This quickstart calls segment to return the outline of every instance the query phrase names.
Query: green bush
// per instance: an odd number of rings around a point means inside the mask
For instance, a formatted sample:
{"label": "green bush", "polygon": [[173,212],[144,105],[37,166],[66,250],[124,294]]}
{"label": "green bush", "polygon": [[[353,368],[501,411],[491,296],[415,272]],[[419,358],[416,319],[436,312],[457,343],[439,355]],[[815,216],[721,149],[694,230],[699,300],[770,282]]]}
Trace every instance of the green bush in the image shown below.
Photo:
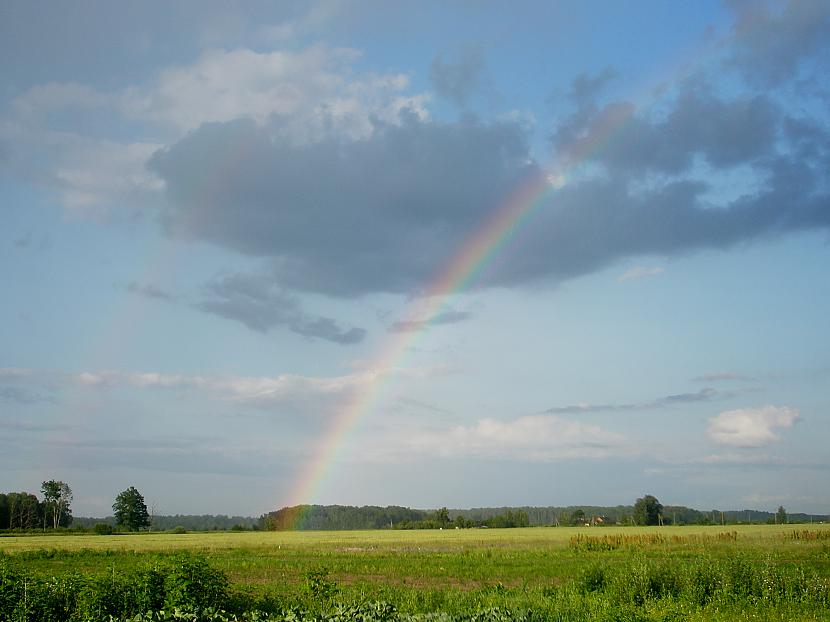
{"label": "green bush", "polygon": [[202,556],[179,556],[173,563],[164,580],[165,600],[165,607],[221,607],[227,599],[229,590],[228,580],[225,574],[211,567]]}
{"label": "green bush", "polygon": [[114,528],[110,525],[106,523],[96,523],[93,528],[93,532],[97,535],[112,535],[114,532]]}

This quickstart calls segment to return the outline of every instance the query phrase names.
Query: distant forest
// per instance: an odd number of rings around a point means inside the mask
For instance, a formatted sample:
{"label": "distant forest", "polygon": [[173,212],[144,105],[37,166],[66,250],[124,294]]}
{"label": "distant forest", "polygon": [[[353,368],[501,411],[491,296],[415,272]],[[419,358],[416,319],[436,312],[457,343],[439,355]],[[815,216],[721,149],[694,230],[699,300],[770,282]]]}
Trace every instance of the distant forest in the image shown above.
{"label": "distant forest", "polygon": [[[205,531],[241,529],[249,530],[259,526],[261,519],[253,517],[218,515],[180,515],[156,515],[151,517],[151,529],[159,531],[173,530],[179,528],[189,531]],[[100,523],[105,523],[115,527],[117,521],[113,515],[103,518],[75,517],[73,521],[73,526],[85,528],[91,528]]]}
{"label": "distant forest", "polygon": [[[634,525],[634,505],[627,506],[507,507],[460,509],[419,510],[395,506],[380,507],[376,506],[339,506],[307,505],[284,508],[264,515],[259,519],[259,528],[267,530],[297,529],[302,530],[387,529],[408,529],[446,527],[509,527],[565,525]],[[665,525],[773,523],[780,520],[778,513],[753,510],[702,511],[682,506],[662,506],[662,520]],[[786,522],[803,523],[828,521],[828,515],[786,514]]]}
{"label": "distant forest", "polygon": [[[308,505],[285,508],[256,517],[217,515],[156,515],[151,518],[153,531],[187,530],[191,531],[238,530],[286,530],[416,529],[421,528],[554,526],[581,525],[631,525],[635,508],[631,505],[609,506],[490,507],[486,508],[423,510],[394,506],[370,506]],[[663,506],[663,524],[669,525],[773,523],[777,521],[776,513],[755,510],[701,511],[682,506]],[[100,522],[115,526],[114,516],[103,518],[73,517],[72,527],[78,529],[90,529]],[[828,522],[828,515],[794,513],[786,515],[789,523]]]}

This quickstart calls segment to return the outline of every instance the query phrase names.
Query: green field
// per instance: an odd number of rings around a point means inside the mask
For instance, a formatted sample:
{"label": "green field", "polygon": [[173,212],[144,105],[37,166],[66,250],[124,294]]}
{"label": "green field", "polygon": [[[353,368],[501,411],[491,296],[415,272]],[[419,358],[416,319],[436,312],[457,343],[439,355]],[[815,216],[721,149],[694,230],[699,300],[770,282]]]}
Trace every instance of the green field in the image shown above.
{"label": "green field", "polygon": [[183,553],[200,556],[229,579],[235,607],[276,611],[294,606],[321,617],[340,606],[381,601],[392,604],[400,614],[443,613],[454,616],[490,609],[510,610],[513,617],[532,610],[535,619],[594,620],[830,620],[830,525],[743,526],[555,528],[324,532],[233,532],[177,534],[30,536],[0,538],[4,565],[37,580],[72,575],[76,581],[127,576],[155,563],[175,563]]}

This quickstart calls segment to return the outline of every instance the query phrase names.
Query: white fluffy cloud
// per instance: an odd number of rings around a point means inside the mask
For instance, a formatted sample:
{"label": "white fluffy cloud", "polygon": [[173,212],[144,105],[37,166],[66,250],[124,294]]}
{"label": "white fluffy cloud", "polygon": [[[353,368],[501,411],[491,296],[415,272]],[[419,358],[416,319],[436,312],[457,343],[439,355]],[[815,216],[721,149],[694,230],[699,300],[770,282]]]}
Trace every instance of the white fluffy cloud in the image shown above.
{"label": "white fluffy cloud", "polygon": [[[58,191],[62,205],[75,215],[98,218],[124,206],[138,208],[159,204],[162,179],[145,167],[151,155],[164,145],[154,140],[129,140],[110,138],[113,124],[132,124],[140,134],[173,142],[206,123],[223,123],[243,118],[280,128],[280,137],[292,144],[306,144],[330,135],[356,140],[370,137],[377,123],[398,124],[403,111],[420,119],[428,119],[428,94],[411,92],[409,76],[403,73],[379,74],[355,71],[354,66],[362,54],[355,49],[316,46],[294,51],[257,52],[250,49],[211,49],[191,63],[166,67],[146,84],[103,91],[75,82],[52,82],[32,87],[15,98],[0,119],[0,151],[7,154],[6,163],[19,177]],[[79,115],[85,122],[69,130],[65,125],[66,114]]]}
{"label": "white fluffy cloud", "polygon": [[457,426],[447,429],[435,429],[415,431],[409,436],[408,447],[419,454],[438,455],[456,457],[477,457],[511,459],[531,461],[549,461],[573,458],[600,458],[608,455],[611,450],[619,450],[625,440],[623,436],[594,425],[584,424],[553,415],[529,415],[510,420],[482,419],[469,426]]}
{"label": "white fluffy cloud", "polygon": [[372,117],[389,122],[396,122],[401,109],[408,108],[425,117],[426,95],[408,94],[409,78],[406,74],[395,73],[384,75],[356,75],[351,67],[362,55],[355,49],[315,46],[297,52],[283,51],[261,53],[248,49],[227,50],[219,49],[206,51],[194,64],[170,67],[162,71],[155,82],[146,87],[131,87],[122,94],[122,109],[128,117],[155,123],[183,132],[195,129],[204,123],[230,121],[243,117],[252,118],[262,125],[274,116],[281,119],[290,139],[304,143],[333,130],[352,138],[363,138],[372,132]]}
{"label": "white fluffy cloud", "polygon": [[707,432],[710,438],[717,443],[742,447],[761,447],[780,439],[777,430],[790,428],[799,419],[799,412],[793,408],[768,405],[758,409],[738,409],[723,412],[709,420]]}

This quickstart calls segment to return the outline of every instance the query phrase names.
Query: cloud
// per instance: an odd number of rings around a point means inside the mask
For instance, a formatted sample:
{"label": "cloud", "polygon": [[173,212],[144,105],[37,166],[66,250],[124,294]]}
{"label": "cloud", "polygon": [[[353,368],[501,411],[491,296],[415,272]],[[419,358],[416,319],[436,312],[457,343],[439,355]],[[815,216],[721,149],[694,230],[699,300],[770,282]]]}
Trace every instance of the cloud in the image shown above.
{"label": "cloud", "polygon": [[550,415],[529,415],[506,421],[502,421],[490,418],[482,419],[470,426],[457,426],[446,429],[428,429],[407,432],[407,444],[410,450],[418,454],[438,455],[448,457],[476,457],[531,461],[550,461],[573,458],[591,458],[604,457],[612,451],[619,451],[625,440],[623,436],[594,425],[587,425]]}
{"label": "cloud", "polygon": [[40,402],[46,402],[55,403],[54,397],[30,391],[19,387],[10,386],[0,387],[0,402],[13,403],[25,405],[34,404]]}
{"label": "cloud", "polygon": [[137,294],[147,298],[160,300],[171,301],[175,298],[173,295],[158,287],[152,284],[141,284],[134,281],[127,284],[127,291],[131,293]]}
{"label": "cloud", "polygon": [[388,331],[393,333],[416,332],[433,325],[452,324],[464,321],[472,317],[472,313],[467,311],[447,310],[437,314],[429,320],[407,320],[397,321],[389,326]]}
{"label": "cloud", "polygon": [[152,372],[87,371],[65,376],[64,378],[89,389],[112,390],[131,388],[151,391],[155,390],[174,391],[269,411],[319,415],[332,412],[346,403],[357,392],[365,390],[371,385],[387,375],[412,378],[433,373],[430,369],[391,369],[387,370],[368,370],[340,376],[326,377],[317,377],[288,374],[271,377],[205,376],[181,374],[167,374]]}
{"label": "cloud", "polygon": [[333,136],[317,143],[297,146],[281,138],[278,131],[247,121],[205,125],[151,159],[150,168],[166,181],[170,203],[164,220],[171,233],[210,241],[245,254],[270,259],[274,281],[287,288],[349,297],[378,291],[413,292],[445,266],[456,251],[517,185],[529,182],[540,171],[529,159],[523,130],[511,123],[482,124],[472,121],[447,124],[425,121],[406,113],[400,125],[377,123],[370,138],[352,142]]}
{"label": "cloud", "polygon": [[799,418],[799,411],[788,407],[781,407],[769,405],[758,409],[740,409],[723,412],[709,420],[707,431],[708,436],[716,443],[750,448],[761,447],[781,439],[775,431],[782,429],[789,429]]}
{"label": "cloud", "polygon": [[437,93],[460,106],[465,105],[473,93],[481,86],[484,63],[480,51],[476,50],[469,50],[460,56],[457,62],[447,62],[439,55],[431,63],[429,73],[430,82]]}
{"label": "cloud", "polygon": [[692,379],[695,382],[713,382],[734,381],[745,382],[754,380],[754,378],[737,372],[712,372],[703,374]]}
{"label": "cloud", "polygon": [[208,298],[194,305],[197,309],[240,322],[252,330],[264,333],[277,326],[285,325],[293,332],[307,337],[318,338],[341,344],[353,344],[362,341],[366,334],[365,329],[354,327],[346,329],[341,327],[331,318],[309,315],[302,310],[300,302],[296,298],[278,289],[268,280],[262,277],[253,275],[235,274],[212,280],[206,287]]}
{"label": "cloud", "polygon": [[[360,73],[354,69],[362,54],[354,49],[317,46],[297,50],[262,53],[249,49],[207,49],[194,63],[166,67],[145,83],[107,92],[74,82],[55,82],[34,86],[15,98],[0,117],[0,167],[10,169],[17,177],[57,191],[62,204],[76,216],[102,219],[127,208],[144,211],[159,204],[162,181],[144,166],[152,154],[164,145],[149,141],[127,141],[110,138],[113,125],[138,127],[143,135],[161,136],[171,141],[205,123],[251,118],[261,123],[279,117],[282,137],[297,144],[311,141],[330,131],[356,140],[371,134],[375,121],[397,123],[402,109],[426,119],[428,94],[411,92],[408,75],[400,73]],[[323,10],[307,12],[311,22],[322,18]],[[77,121],[67,127],[66,119],[72,117]]]}
{"label": "cloud", "polygon": [[0,117],[0,143],[5,142],[9,145],[9,156],[0,165],[22,180],[56,192],[62,205],[75,216],[93,219],[103,219],[121,211],[140,213],[159,202],[163,186],[161,180],[145,168],[146,160],[163,145],[152,142],[120,142],[104,138],[93,138],[69,132],[50,129],[45,121],[37,119],[28,124],[15,117],[5,122]]}
{"label": "cloud", "polygon": [[785,3],[775,3],[775,8],[769,3],[732,0],[727,4],[734,13],[735,21],[731,39],[731,47],[728,64],[739,69],[748,80],[763,87],[773,87],[797,77],[811,59],[821,58],[826,53],[830,39],[830,6],[821,0],[791,0]]}
{"label": "cloud", "polygon": [[4,380],[26,378],[30,377],[34,374],[34,370],[26,368],[0,368],[0,381]]}
{"label": "cloud", "polygon": [[281,134],[294,142],[306,142],[332,130],[355,139],[367,136],[372,130],[373,118],[396,123],[399,110],[406,108],[425,116],[426,94],[408,94],[409,78],[404,74],[357,74],[352,68],[362,55],[359,51],[349,48],[334,48],[319,45],[295,51],[277,51],[262,53],[243,48],[232,50],[215,49],[206,51],[194,64],[168,67],[147,87],[132,87],[121,94],[121,105],[124,116],[165,126],[180,133],[195,129],[204,123],[233,121],[240,118],[251,118],[261,125],[273,117],[282,119]]}
{"label": "cloud", "polygon": [[621,283],[626,281],[639,279],[651,276],[656,276],[661,274],[664,272],[664,268],[660,267],[654,267],[636,266],[629,269],[617,278],[617,282]]}
{"label": "cloud", "polygon": [[[279,119],[260,125],[248,120],[205,125],[153,156],[149,168],[165,181],[169,200],[163,219],[170,233],[204,240],[268,262],[274,282],[287,289],[346,296],[383,292],[415,293],[444,269],[517,190],[542,182],[548,174],[532,158],[524,128],[512,122],[483,123],[468,119],[443,124],[403,112],[398,124],[379,122],[360,141],[331,135],[298,146],[283,136]],[[664,114],[656,115],[623,101],[601,107],[586,103],[558,127],[552,146],[567,171],[584,168],[587,173],[571,175],[569,183],[540,200],[531,225],[517,229],[495,263],[482,270],[473,286],[520,286],[541,281],[556,283],[598,270],[616,262],[644,255],[675,256],[705,249],[726,249],[737,244],[804,230],[827,230],[830,225],[827,163],[830,159],[830,136],[826,128],[781,133],[791,120],[771,99],[763,96],[721,97],[705,84],[688,81],[664,105]],[[720,176],[741,167],[743,177],[754,180],[741,195],[728,199],[719,186]]]}
{"label": "cloud", "polygon": [[544,413],[557,414],[570,414],[623,411],[637,411],[658,409],[678,404],[684,404],[697,403],[728,399],[734,396],[734,392],[722,392],[708,387],[696,392],[669,395],[658,398],[649,402],[612,404],[598,404],[582,403],[550,408]]}
{"label": "cloud", "polygon": [[553,134],[552,143],[557,156],[572,167],[588,160],[602,164],[610,174],[643,175],[649,173],[678,174],[689,170],[697,155],[715,167],[729,167],[757,160],[774,153],[777,127],[780,122],[780,113],[768,97],[744,95],[728,99],[720,98],[704,83],[690,81],[681,85],[666,114],[659,116],[644,114],[631,102],[617,101],[598,108],[592,101],[584,100],[571,117],[564,120]]}

